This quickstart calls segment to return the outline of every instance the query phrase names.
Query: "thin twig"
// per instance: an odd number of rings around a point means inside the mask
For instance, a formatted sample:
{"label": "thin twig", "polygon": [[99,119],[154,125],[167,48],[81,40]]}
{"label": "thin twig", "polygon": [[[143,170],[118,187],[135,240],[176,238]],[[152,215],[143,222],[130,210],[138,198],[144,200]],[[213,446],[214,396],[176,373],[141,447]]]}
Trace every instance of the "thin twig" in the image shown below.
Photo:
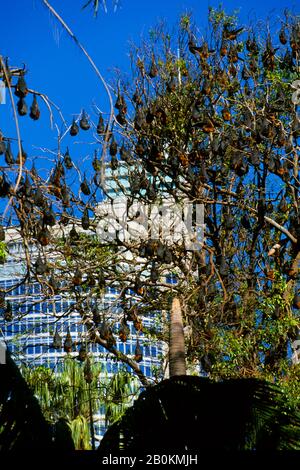
{"label": "thin twig", "polygon": [[112,97],[110,91],[106,82],[95,63],[90,56],[87,51],[77,38],[70,28],[62,18],[57,12],[50,4],[47,0],[43,0],[43,2],[53,15],[60,23],[81,50],[88,60],[95,72],[98,77],[102,83],[109,99],[110,107],[110,115],[103,146],[102,150],[102,154],[101,158],[104,165],[105,154],[110,134],[110,130],[114,115],[114,109]]}
{"label": "thin twig", "polygon": [[[21,139],[19,125],[17,113],[14,101],[9,78],[7,69],[1,55],[0,58],[0,62],[6,81],[9,92],[11,102],[12,106],[14,119],[16,128],[18,147],[20,158],[19,168],[17,180],[14,189],[14,194],[16,194],[18,188],[21,180],[23,169],[23,156],[22,152]],[[13,196],[11,196],[7,204],[3,213],[2,217],[3,221],[7,212],[13,200]]]}

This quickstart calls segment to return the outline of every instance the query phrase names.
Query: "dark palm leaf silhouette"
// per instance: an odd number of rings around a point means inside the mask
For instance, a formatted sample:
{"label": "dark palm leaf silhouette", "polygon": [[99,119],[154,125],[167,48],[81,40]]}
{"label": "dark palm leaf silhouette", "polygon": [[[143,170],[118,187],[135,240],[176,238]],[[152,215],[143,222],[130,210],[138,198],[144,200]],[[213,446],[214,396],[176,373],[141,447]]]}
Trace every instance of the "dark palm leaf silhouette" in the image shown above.
{"label": "dark palm leaf silhouette", "polygon": [[256,379],[232,379],[221,382],[214,382],[209,379],[189,376],[180,376],[168,379],[144,391],[132,407],[127,411],[122,419],[109,428],[98,449],[102,453],[124,451],[156,452],[198,450],[224,450],[228,451],[249,450],[291,450],[300,448],[300,415],[287,410],[280,390],[272,384]]}
{"label": "dark palm leaf silhouette", "polygon": [[70,436],[70,430],[65,426],[63,432],[61,430],[61,423],[57,423],[52,432],[51,427],[44,418],[37,400],[33,393],[22,376],[18,368],[7,351],[7,357],[6,364],[0,364],[0,453],[11,451],[40,449],[47,450],[61,448],[68,450],[74,450],[74,445],[72,439],[67,437]]}

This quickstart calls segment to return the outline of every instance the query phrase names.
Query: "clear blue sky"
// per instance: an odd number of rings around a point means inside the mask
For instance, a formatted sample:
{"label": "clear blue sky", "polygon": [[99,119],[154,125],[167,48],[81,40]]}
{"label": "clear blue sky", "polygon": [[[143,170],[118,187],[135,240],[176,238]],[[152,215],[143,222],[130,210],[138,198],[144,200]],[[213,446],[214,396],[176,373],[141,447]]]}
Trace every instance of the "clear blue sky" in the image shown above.
{"label": "clear blue sky", "polygon": [[[29,70],[27,81],[29,86],[45,93],[61,107],[66,119],[70,121],[72,114],[79,113],[83,107],[96,119],[91,106],[94,100],[103,111],[109,111],[104,91],[86,60],[67,35],[51,16],[40,0],[14,0],[10,2],[2,0],[1,17],[1,56],[9,56],[11,64],[19,65],[25,63]],[[141,36],[146,36],[148,31],[161,18],[165,19],[170,25],[174,24],[182,12],[191,11],[198,25],[205,26],[208,6],[218,6],[220,2],[212,0],[120,0],[121,7],[114,13],[111,0],[107,0],[108,11],[106,15],[101,9],[96,19],[92,16],[92,11],[88,9],[81,11],[83,0],[49,0],[71,27],[104,74],[109,80],[110,74],[109,69],[116,66],[125,71],[129,68],[128,52],[130,39],[138,43]],[[295,1],[263,0],[241,0],[237,1],[225,0],[223,5],[229,14],[236,8],[240,9],[241,22],[247,23],[250,18],[253,22],[268,17],[276,17],[286,7],[297,12]],[[22,136],[25,150],[32,156],[41,154],[31,146],[55,148],[55,131],[50,131],[47,109],[42,105],[42,118],[35,123],[27,116],[20,119]],[[0,106],[0,127],[5,134],[15,137],[15,132],[11,124],[11,112],[10,105]],[[76,146],[76,157],[84,157],[91,147]],[[92,142],[91,136],[81,132],[80,136],[87,142]]]}

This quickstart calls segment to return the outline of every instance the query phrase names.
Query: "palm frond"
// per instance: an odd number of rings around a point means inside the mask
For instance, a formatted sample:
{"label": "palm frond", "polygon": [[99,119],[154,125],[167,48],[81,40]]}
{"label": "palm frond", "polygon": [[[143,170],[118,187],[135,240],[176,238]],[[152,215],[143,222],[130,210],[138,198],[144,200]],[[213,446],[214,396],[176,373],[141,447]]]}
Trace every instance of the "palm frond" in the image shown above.
{"label": "palm frond", "polygon": [[255,379],[233,379],[215,383],[209,379],[189,376],[183,376],[169,379],[143,392],[133,406],[125,414],[123,418],[109,428],[102,441],[99,450],[103,452],[120,450],[120,445],[126,450],[137,448],[144,452],[172,450],[176,451],[217,449],[222,450],[277,450],[300,449],[300,412],[287,410],[282,392],[273,384]]}

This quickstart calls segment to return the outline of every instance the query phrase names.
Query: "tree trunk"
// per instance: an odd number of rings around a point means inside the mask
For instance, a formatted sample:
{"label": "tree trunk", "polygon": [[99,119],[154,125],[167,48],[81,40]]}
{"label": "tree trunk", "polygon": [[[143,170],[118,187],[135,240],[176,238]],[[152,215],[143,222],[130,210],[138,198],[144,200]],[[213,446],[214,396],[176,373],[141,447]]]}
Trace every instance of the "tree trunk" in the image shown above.
{"label": "tree trunk", "polygon": [[171,314],[170,321],[170,334],[169,357],[169,369],[170,377],[181,375],[186,375],[185,347],[184,340],[184,336],[181,307],[179,299],[175,297],[172,302]]}

